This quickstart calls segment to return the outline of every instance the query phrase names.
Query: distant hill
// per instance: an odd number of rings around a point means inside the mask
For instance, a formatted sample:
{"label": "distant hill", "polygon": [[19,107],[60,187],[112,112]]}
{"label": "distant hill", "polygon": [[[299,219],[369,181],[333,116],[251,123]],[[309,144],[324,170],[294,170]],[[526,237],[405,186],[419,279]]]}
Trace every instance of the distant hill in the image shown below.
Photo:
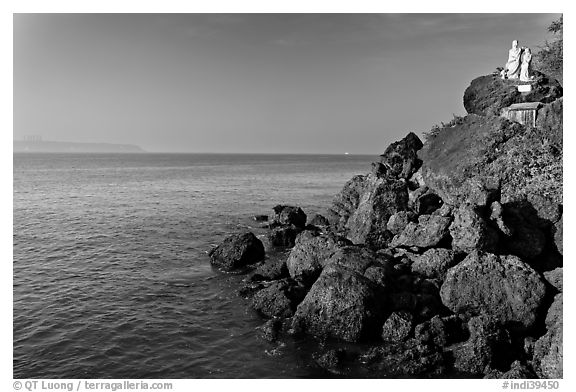
{"label": "distant hill", "polygon": [[78,143],[66,142],[44,141],[13,141],[13,152],[54,153],[141,153],[146,152],[138,146],[127,144],[93,143]]}

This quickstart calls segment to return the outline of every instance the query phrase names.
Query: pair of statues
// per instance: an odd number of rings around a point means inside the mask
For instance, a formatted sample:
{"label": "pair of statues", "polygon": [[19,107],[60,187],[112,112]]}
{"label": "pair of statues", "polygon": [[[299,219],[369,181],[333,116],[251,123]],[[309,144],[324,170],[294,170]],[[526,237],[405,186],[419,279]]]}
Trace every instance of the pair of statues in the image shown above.
{"label": "pair of statues", "polygon": [[509,51],[509,55],[507,63],[501,73],[502,79],[518,79],[521,81],[531,81],[534,77],[530,75],[530,68],[532,56],[530,48],[518,46],[518,40],[513,40],[512,47]]}

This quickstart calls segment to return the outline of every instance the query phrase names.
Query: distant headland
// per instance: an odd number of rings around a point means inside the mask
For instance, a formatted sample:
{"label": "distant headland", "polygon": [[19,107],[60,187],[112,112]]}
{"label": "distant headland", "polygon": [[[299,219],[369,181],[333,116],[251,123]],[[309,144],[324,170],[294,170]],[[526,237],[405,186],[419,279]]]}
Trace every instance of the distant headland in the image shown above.
{"label": "distant headland", "polygon": [[65,142],[34,140],[26,140],[22,141],[13,141],[13,153],[20,153],[24,152],[33,153],[144,153],[145,151],[137,145],[125,144],[97,143],[85,143]]}

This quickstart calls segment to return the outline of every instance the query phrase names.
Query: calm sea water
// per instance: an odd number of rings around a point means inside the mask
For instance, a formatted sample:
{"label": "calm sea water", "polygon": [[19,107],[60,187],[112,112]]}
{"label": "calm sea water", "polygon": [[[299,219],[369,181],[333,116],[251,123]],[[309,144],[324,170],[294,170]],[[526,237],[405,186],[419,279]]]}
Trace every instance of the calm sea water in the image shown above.
{"label": "calm sea water", "polygon": [[280,203],[300,205],[308,214],[323,213],[334,195],[352,175],[368,172],[371,156],[221,155],[181,154],[14,154],[13,294],[14,378],[156,378],[315,377],[316,371],[309,361],[311,345],[304,341],[270,343],[260,339],[255,328],[264,323],[235,292],[243,276],[223,274],[211,268],[206,252],[227,235],[248,228],[260,235],[264,233],[250,218],[255,214],[267,214],[273,206]]}

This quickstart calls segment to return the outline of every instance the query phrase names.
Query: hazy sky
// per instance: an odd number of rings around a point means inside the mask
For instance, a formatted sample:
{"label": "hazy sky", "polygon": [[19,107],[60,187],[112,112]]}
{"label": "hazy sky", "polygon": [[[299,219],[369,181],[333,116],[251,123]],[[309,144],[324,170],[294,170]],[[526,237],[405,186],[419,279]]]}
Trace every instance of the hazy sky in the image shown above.
{"label": "hazy sky", "polygon": [[560,15],[553,14],[117,14],[15,14],[14,19],[14,137],[16,141],[26,135],[41,135],[45,140],[136,144],[151,152],[188,152],[381,153],[388,144],[402,137],[409,131],[427,132],[434,124],[450,120],[453,114],[464,114],[462,94],[473,78],[490,73],[504,64],[513,39],[518,39],[521,45],[535,48],[551,37],[546,27]]}

